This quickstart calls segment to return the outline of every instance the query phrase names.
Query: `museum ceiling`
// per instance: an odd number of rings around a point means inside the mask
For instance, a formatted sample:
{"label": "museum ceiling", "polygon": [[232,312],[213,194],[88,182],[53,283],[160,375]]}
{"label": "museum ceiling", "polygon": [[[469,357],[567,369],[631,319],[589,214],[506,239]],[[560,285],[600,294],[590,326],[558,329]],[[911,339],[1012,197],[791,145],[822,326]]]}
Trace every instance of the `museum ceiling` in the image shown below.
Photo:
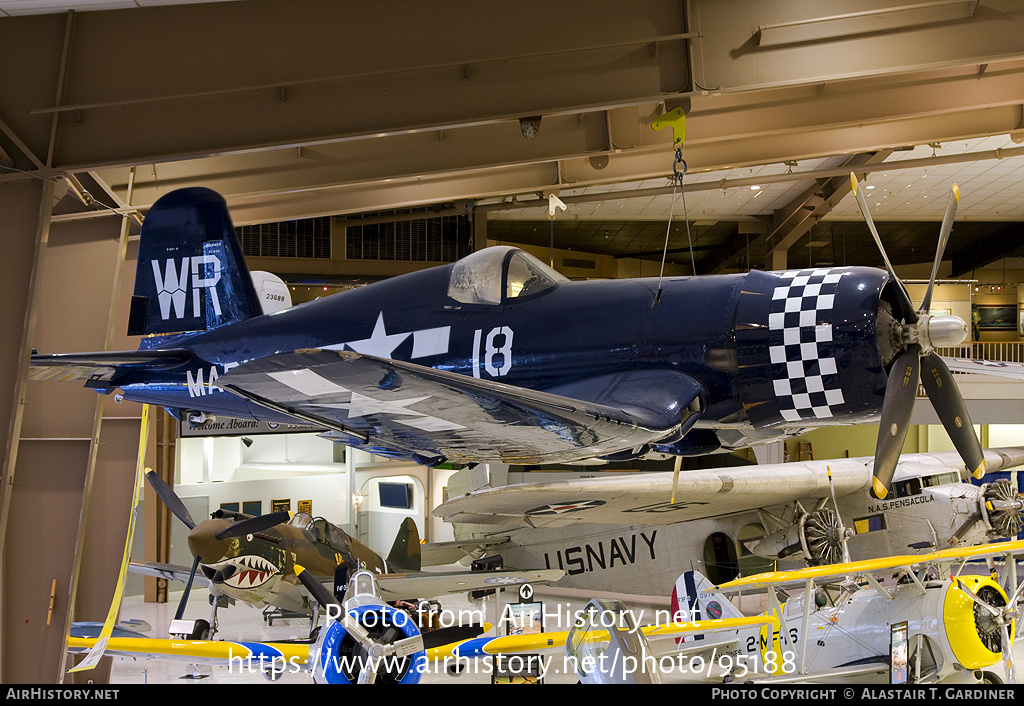
{"label": "museum ceiling", "polygon": [[[790,0],[605,1],[498,5],[449,1],[442,11],[423,3],[353,4],[321,0],[192,2],[0,0],[0,173],[0,180],[62,177],[94,203],[63,199],[58,217],[80,219],[82,212],[143,211],[164,192],[182,185],[208,185],[226,196],[237,224],[431,207],[467,209],[486,215],[491,239],[622,257],[659,259],[668,233],[669,258],[702,274],[740,269],[833,264],[882,265],[850,191],[850,170],[861,180],[890,257],[896,264],[930,262],[951,185],[957,183],[962,195],[948,252],[950,277],[969,278],[975,269],[1023,253],[1019,231],[1024,218],[1024,6],[1012,0],[900,4],[875,0],[808,5]],[[676,162],[673,128],[653,129],[663,115],[679,107],[687,113],[680,163]],[[551,192],[567,205],[549,219]],[[685,170],[680,188],[672,169]]]}

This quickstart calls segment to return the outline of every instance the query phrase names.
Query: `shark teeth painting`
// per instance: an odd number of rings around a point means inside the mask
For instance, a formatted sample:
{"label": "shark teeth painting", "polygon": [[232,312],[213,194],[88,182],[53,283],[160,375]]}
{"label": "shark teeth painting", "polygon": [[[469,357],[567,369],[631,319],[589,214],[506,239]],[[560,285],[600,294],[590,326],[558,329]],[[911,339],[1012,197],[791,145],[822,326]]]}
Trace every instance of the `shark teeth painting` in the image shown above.
{"label": "shark teeth painting", "polygon": [[255,555],[246,555],[227,560],[208,566],[215,571],[213,581],[219,579],[229,586],[241,589],[249,589],[264,585],[279,572],[276,566],[265,558]]}

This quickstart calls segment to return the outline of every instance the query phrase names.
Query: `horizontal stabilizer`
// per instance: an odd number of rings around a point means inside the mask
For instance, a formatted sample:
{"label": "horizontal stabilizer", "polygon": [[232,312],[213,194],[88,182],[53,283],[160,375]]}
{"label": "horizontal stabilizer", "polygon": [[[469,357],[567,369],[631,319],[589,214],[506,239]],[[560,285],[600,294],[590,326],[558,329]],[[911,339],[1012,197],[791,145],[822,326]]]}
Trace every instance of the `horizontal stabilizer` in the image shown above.
{"label": "horizontal stabilizer", "polygon": [[462,540],[458,540],[425,544],[421,548],[421,560],[423,565],[428,566],[448,565],[465,560],[467,565],[470,559],[480,558],[484,556],[491,550],[506,544],[511,540],[507,534],[480,539],[469,538]]}
{"label": "horizontal stabilizer", "polygon": [[149,371],[172,369],[187,363],[195,356],[191,351],[184,349],[169,349],[167,350],[107,351],[85,353],[51,354],[47,355],[35,354],[31,356],[29,379],[36,380],[111,380],[119,373],[135,370],[145,370]]}

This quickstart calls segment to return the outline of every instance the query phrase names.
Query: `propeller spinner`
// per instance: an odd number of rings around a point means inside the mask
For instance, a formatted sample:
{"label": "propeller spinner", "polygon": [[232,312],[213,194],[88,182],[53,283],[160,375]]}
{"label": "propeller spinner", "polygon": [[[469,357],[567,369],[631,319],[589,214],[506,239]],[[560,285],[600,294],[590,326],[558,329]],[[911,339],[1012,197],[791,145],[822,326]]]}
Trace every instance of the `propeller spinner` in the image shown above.
{"label": "propeller spinner", "polygon": [[888,317],[887,328],[880,325],[880,344],[891,345],[894,358],[884,396],[873,470],[873,491],[880,499],[886,496],[906,437],[919,383],[923,385],[934,409],[969,471],[978,479],[985,473],[984,455],[963,399],[947,366],[935,351],[936,347],[957,345],[965,340],[968,331],[966,323],[958,316],[934,316],[928,313],[939,266],[950,234],[959,199],[959,188],[954,184],[947,202],[928,288],[919,308],[914,307],[903,284],[896,275],[888,258],[855,175],[851,173],[851,185],[861,212],[882,255],[886,269],[895,286],[897,309]]}

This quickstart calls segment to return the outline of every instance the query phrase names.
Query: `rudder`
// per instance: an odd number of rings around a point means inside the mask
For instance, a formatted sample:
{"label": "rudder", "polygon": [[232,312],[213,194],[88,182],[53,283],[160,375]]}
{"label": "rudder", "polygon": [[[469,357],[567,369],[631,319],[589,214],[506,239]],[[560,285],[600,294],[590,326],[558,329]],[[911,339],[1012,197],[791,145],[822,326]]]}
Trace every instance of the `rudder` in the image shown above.
{"label": "rudder", "polygon": [[209,330],[262,314],[262,308],[244,259],[223,197],[210,189],[196,187],[175,190],[158,199],[146,215],[141,232],[135,284],[129,320],[128,335],[166,334]]}
{"label": "rudder", "polygon": [[671,607],[674,619],[688,622],[693,621],[724,618],[740,618],[745,616],[728,600],[715,590],[715,585],[697,571],[688,571],[680,575],[673,589]]}
{"label": "rudder", "polygon": [[404,572],[417,572],[421,570],[421,557],[419,536],[415,521],[410,517],[406,517],[402,524],[387,558],[387,562],[389,569],[393,570],[397,569]]}

